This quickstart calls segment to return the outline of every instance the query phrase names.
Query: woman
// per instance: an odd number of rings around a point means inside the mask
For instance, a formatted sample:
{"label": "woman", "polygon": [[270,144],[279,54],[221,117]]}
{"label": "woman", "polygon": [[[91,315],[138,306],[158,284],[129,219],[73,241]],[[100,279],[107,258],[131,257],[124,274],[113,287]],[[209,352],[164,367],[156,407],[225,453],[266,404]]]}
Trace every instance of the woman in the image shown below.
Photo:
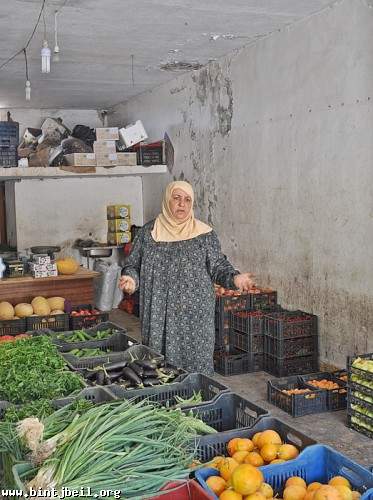
{"label": "woman", "polygon": [[132,294],[140,287],[140,314],[142,326],[142,339],[144,344],[165,355],[167,361],[189,371],[213,374],[213,356],[215,337],[215,297],[213,282],[228,288],[237,288],[246,292],[253,283],[250,274],[239,274],[222,253],[217,236],[210,226],[196,219],[193,211],[194,193],[190,184],[183,181],[169,183],[166,189],[162,205],[162,213],[154,220],[144,225],[134,240],[132,250],[125,263],[119,285],[124,292]]}

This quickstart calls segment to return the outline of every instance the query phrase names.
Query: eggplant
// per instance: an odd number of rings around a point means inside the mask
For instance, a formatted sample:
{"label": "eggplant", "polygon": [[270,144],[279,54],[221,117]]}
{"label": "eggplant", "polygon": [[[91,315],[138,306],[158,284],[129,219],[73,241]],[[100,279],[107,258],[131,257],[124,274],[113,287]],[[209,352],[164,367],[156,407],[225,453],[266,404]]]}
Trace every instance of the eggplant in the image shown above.
{"label": "eggplant", "polygon": [[143,385],[146,387],[148,387],[156,385],[160,385],[161,383],[161,381],[157,378],[144,378],[143,381]]}
{"label": "eggplant", "polygon": [[84,375],[85,378],[90,381],[94,381],[97,377],[97,370],[87,370]]}
{"label": "eggplant", "polygon": [[136,360],[136,363],[143,367],[145,369],[156,369],[158,366],[157,361],[153,360]]}
{"label": "eggplant", "polygon": [[96,372],[96,384],[99,385],[104,385],[105,381],[105,376],[106,378],[105,372],[102,370],[100,370]]}
{"label": "eggplant", "polygon": [[158,374],[156,370],[154,369],[145,369],[143,373],[143,378],[157,378],[158,376]]}
{"label": "eggplant", "polygon": [[137,362],[133,362],[128,365],[129,369],[130,367],[141,379],[144,373],[144,368],[136,363]]}
{"label": "eggplant", "polygon": [[108,377],[110,381],[110,382],[118,380],[122,375],[122,370],[118,370],[120,371],[112,371],[108,373]]}
{"label": "eggplant", "polygon": [[136,385],[140,385],[142,384],[142,380],[141,379],[131,368],[127,367],[123,369],[122,373],[122,377],[136,384]]}
{"label": "eggplant", "polygon": [[105,364],[104,367],[107,372],[113,371],[113,370],[117,371],[117,370],[125,368],[127,365],[127,361],[117,361],[119,362],[114,362]]}

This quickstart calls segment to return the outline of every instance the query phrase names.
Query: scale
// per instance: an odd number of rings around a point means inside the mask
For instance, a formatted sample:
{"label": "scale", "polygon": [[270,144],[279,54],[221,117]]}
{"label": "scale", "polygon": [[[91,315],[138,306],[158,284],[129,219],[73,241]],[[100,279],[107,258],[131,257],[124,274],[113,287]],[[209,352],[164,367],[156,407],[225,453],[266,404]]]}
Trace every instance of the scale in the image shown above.
{"label": "scale", "polygon": [[102,245],[104,246],[98,246],[84,247],[79,249],[81,254],[87,258],[87,268],[90,269],[90,259],[96,260],[94,259],[98,258],[107,258],[112,256],[112,253],[113,249],[116,249],[120,247],[116,246],[106,246]]}

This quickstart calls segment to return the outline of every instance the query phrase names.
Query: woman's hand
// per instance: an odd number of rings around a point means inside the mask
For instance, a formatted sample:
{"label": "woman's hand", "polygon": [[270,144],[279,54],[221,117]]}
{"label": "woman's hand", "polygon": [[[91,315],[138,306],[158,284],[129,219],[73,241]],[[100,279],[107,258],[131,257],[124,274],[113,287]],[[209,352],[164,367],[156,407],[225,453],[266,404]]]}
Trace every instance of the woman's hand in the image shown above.
{"label": "woman's hand", "polygon": [[120,277],[119,282],[119,288],[124,292],[130,295],[134,293],[136,288],[136,284],[133,278],[125,275]]}
{"label": "woman's hand", "polygon": [[250,273],[244,273],[234,276],[234,283],[237,288],[242,292],[246,292],[248,291],[255,286],[254,275]]}

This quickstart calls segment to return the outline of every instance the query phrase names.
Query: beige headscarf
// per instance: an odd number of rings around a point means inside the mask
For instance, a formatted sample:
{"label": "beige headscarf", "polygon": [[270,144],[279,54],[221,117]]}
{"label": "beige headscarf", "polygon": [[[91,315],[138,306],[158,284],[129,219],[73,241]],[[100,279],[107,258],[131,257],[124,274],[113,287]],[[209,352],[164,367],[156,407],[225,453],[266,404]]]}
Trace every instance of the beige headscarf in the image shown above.
{"label": "beige headscarf", "polygon": [[[162,204],[162,213],[157,216],[151,235],[156,242],[168,242],[188,240],[196,237],[200,235],[208,233],[212,231],[211,227],[195,218],[193,209],[194,197],[193,187],[188,183],[184,181],[177,181],[169,183],[165,191]],[[192,208],[186,219],[182,221],[175,219],[171,212],[169,204],[173,191],[179,188],[186,192],[192,198]]]}

